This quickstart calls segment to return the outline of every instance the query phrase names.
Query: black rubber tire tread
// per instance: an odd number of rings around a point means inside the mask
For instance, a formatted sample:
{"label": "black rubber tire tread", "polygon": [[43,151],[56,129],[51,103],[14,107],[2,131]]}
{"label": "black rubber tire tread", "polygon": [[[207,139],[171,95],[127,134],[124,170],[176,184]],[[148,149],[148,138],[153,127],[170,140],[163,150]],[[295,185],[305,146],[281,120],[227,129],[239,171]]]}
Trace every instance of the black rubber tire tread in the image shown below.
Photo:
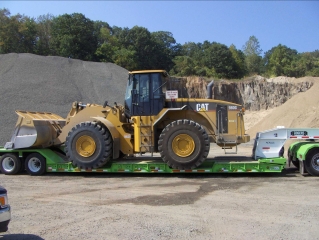
{"label": "black rubber tire tread", "polygon": [[[12,175],[16,174],[20,172],[22,167],[21,166],[21,161],[17,155],[12,153],[9,153],[2,155],[0,159],[0,169],[3,174],[8,175]],[[4,169],[2,163],[3,165],[3,160],[8,157],[10,157],[12,160],[14,164],[14,168],[10,171],[8,171]]]}
{"label": "black rubber tire tread", "polygon": [[[199,124],[191,120],[186,119],[183,119],[172,122],[165,127],[160,135],[158,143],[158,148],[161,156],[164,162],[168,164],[172,168],[182,170],[192,169],[198,167],[204,162],[208,155],[210,148],[210,143],[208,135],[203,127]],[[195,143],[195,150],[190,156],[183,158],[175,154],[172,148],[172,142],[175,136],[179,134],[187,134],[192,137]]]}
{"label": "black rubber tire tread", "polygon": [[[38,176],[43,175],[46,171],[46,160],[41,154],[37,153],[32,153],[28,155],[25,160],[25,168],[28,174],[34,176]],[[29,168],[29,164],[28,164],[33,158],[37,158],[40,161],[41,165],[37,172]]]}
{"label": "black rubber tire tread", "polygon": [[[305,168],[308,173],[314,176],[319,176],[319,166],[316,162],[315,164],[315,160],[319,158],[319,151],[318,149],[314,149],[307,153],[305,163]],[[313,164],[317,165],[318,169],[315,169],[313,165]]]}
{"label": "black rubber tire tread", "polygon": [[[72,128],[68,135],[66,139],[65,146],[65,150],[67,158],[74,166],[83,169],[89,169],[98,168],[106,164],[112,157],[112,147],[113,143],[111,135],[107,128],[96,122],[91,122],[83,122],[79,124]],[[96,145],[96,149],[93,155],[89,157],[84,157],[78,154],[76,150],[75,144],[77,139],[84,135],[88,135],[94,139]]]}

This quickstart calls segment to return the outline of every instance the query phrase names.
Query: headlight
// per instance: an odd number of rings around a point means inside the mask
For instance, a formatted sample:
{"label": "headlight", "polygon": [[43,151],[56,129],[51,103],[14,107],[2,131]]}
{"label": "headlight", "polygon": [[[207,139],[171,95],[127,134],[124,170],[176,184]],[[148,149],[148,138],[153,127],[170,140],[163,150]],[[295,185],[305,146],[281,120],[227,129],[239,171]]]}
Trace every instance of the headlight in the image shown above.
{"label": "headlight", "polygon": [[9,204],[7,195],[6,194],[2,194],[1,196],[0,194],[0,205],[1,207],[5,207]]}

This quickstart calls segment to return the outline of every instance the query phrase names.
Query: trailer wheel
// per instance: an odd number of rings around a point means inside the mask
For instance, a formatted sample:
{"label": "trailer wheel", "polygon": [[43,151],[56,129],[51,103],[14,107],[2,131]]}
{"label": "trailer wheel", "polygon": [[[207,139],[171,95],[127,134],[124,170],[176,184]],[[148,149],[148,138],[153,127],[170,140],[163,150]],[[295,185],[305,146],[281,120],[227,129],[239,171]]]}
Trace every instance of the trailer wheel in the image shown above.
{"label": "trailer wheel", "polygon": [[73,165],[82,169],[87,169],[98,168],[104,165],[111,159],[112,153],[112,138],[109,132],[106,128],[95,122],[83,122],[76,125],[69,133],[65,143],[66,147],[66,155]]}
{"label": "trailer wheel", "polygon": [[305,163],[305,167],[308,173],[314,176],[319,176],[319,152],[317,151],[312,151],[308,154],[307,154]]}
{"label": "trailer wheel", "polygon": [[37,176],[42,175],[45,173],[46,169],[46,161],[44,157],[41,154],[37,153],[33,153],[29,155],[28,156],[25,161],[25,168],[28,174],[33,176]]}
{"label": "trailer wheel", "polygon": [[178,120],[171,123],[164,128],[159,138],[158,147],[163,161],[167,163],[170,167],[182,170],[195,168],[202,164],[207,157],[210,148],[210,144],[208,136],[205,130],[202,126],[195,122],[187,119]]}
{"label": "trailer wheel", "polygon": [[0,160],[0,166],[1,172],[5,174],[6,175],[13,175],[18,173],[21,169],[21,161],[17,155],[12,153],[7,153],[2,156]]}

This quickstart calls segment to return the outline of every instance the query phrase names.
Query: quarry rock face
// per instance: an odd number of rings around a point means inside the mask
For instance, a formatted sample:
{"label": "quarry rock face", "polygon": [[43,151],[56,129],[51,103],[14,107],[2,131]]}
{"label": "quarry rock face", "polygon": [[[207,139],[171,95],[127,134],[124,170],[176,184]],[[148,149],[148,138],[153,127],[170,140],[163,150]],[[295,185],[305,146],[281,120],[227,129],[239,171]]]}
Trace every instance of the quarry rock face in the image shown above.
{"label": "quarry rock face", "polygon": [[[215,81],[212,90],[212,98],[214,99],[227,101],[237,103],[243,105],[248,110],[255,111],[272,108],[282,105],[284,103],[294,95],[300,92],[304,92],[311,88],[314,82],[308,81],[300,82],[290,78],[281,77],[273,79],[267,79],[260,76],[256,76],[244,81],[229,81],[223,80],[219,81]],[[187,93],[189,98],[207,98],[207,85],[210,83],[199,77],[188,77],[186,78],[182,78],[180,82],[180,88],[187,89]]]}

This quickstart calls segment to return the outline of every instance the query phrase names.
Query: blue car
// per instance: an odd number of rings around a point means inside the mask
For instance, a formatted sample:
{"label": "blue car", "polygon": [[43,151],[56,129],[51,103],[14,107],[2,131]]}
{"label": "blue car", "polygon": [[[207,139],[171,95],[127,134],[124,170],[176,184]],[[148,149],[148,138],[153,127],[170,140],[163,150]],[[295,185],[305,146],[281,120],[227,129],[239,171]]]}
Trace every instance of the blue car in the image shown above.
{"label": "blue car", "polygon": [[7,190],[1,186],[0,187],[0,232],[5,232],[8,230],[8,226],[11,219],[11,211],[9,203],[8,204]]}

